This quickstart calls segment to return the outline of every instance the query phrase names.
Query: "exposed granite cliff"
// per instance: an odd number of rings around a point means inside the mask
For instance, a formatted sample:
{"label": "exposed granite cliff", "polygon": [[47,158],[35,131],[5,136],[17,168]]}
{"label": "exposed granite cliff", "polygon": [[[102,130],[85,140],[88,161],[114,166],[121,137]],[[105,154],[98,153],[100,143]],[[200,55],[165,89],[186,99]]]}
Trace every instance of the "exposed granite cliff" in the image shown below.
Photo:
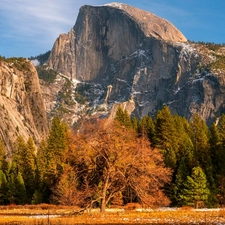
{"label": "exposed granite cliff", "polygon": [[154,15],[154,14],[139,9],[123,4],[113,3],[98,7],[86,6],[81,7],[75,26],[68,34],[61,34],[54,44],[49,60],[49,65],[57,71],[73,78],[88,81],[92,80],[107,79],[106,75],[112,71],[111,64],[115,64],[119,60],[134,53],[138,49],[144,49],[148,46],[143,46],[148,43],[148,38],[173,42],[186,42],[187,40],[180,31],[167,21]]}
{"label": "exposed granite cliff", "polygon": [[28,60],[20,58],[14,58],[5,60],[0,58],[0,116],[1,120],[0,127],[0,138],[3,142],[6,147],[7,152],[10,153],[12,149],[13,142],[14,142],[18,135],[20,135],[26,140],[30,135],[33,139],[37,143],[48,134],[48,126],[46,118],[46,114],[41,92],[40,89],[38,77],[36,70],[32,63]]}
{"label": "exposed granite cliff", "polygon": [[[211,70],[199,70],[200,67],[205,66],[212,63],[216,60],[210,51],[206,52],[201,49],[199,45],[189,44],[183,34],[169,22],[150,13],[124,4],[116,3],[112,3],[101,6],[85,6],[81,7],[76,23],[72,30],[67,34],[61,35],[56,41],[54,45],[49,58],[48,65],[57,71],[62,73],[72,79],[101,85],[101,96],[98,103],[105,103],[105,98],[107,95],[107,103],[111,105],[116,102],[124,102],[132,99],[135,103],[134,114],[141,117],[147,114],[153,114],[165,104],[168,104],[173,113],[178,113],[183,116],[190,118],[195,112],[200,113],[207,122],[211,122],[218,114],[224,110],[223,101],[224,97],[223,72],[218,73]],[[109,95],[107,92],[109,85],[111,87]],[[97,101],[92,101],[94,105]]]}

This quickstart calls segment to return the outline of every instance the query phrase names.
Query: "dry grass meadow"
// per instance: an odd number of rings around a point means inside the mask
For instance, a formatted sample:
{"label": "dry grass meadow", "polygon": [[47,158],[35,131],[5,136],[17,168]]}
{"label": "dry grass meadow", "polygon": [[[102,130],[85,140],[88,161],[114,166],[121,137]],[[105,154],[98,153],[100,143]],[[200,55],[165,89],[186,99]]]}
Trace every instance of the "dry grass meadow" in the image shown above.
{"label": "dry grass meadow", "polygon": [[172,208],[150,209],[137,209],[133,210],[115,209],[108,209],[106,213],[100,215],[99,210],[93,210],[90,212],[85,211],[82,215],[76,213],[79,209],[75,207],[70,207],[49,205],[45,205],[32,206],[5,206],[0,207],[0,224],[11,225],[18,225],[16,224],[25,225],[77,225],[90,224],[94,225],[101,224],[101,225],[105,224],[144,224],[146,225],[157,224],[206,224],[210,225],[215,224],[225,224],[225,209],[201,209],[197,210],[185,207],[176,209]]}

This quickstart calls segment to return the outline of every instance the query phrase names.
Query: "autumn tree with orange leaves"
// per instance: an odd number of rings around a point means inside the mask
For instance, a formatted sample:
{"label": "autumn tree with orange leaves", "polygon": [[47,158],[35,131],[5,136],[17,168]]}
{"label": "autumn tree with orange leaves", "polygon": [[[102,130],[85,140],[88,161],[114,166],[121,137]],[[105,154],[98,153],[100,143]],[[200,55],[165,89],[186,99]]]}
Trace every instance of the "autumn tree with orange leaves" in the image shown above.
{"label": "autumn tree with orange leaves", "polygon": [[74,146],[76,146],[76,154],[77,165],[80,165],[81,170],[80,175],[85,176],[89,182],[89,186],[93,191],[92,201],[99,201],[101,212],[105,212],[106,207],[115,196],[122,192],[128,187],[132,189],[141,203],[147,206],[166,205],[170,204],[168,198],[164,195],[163,190],[164,185],[170,181],[171,174],[171,170],[165,167],[162,156],[157,149],[152,149],[147,138],[138,136],[136,132],[129,128],[122,127],[115,122],[106,126],[104,121],[99,121],[94,125],[88,124],[83,131],[76,134],[74,138]]}

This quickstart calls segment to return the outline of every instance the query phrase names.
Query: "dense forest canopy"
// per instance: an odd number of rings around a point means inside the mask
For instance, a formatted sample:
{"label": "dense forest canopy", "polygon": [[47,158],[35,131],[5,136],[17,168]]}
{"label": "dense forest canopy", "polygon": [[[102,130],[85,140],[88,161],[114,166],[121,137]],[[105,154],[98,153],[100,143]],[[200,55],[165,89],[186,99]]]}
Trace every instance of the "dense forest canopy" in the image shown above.
{"label": "dense forest canopy", "polygon": [[218,124],[214,124],[209,128],[201,118],[196,114],[191,121],[177,115],[172,115],[166,105],[153,118],[146,116],[139,120],[130,117],[119,105],[114,122],[102,120],[83,121],[82,126],[75,130],[70,130],[67,125],[56,117],[53,119],[49,135],[46,139],[42,141],[37,150],[31,137],[27,141],[20,136],[15,140],[12,159],[6,159],[4,146],[0,141],[0,204],[27,204],[50,203],[65,205],[76,205],[83,208],[90,207],[100,207],[103,213],[106,207],[113,207],[133,202],[139,203],[146,207],[153,206],[169,206],[217,207],[224,205],[225,179],[225,128],[225,115],[221,116]]}

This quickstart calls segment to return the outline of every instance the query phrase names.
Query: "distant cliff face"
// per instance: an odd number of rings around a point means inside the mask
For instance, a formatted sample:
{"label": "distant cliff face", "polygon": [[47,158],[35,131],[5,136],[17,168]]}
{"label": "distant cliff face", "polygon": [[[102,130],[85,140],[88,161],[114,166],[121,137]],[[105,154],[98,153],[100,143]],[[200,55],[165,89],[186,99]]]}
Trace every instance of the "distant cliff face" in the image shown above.
{"label": "distant cliff face", "polygon": [[[48,63],[50,67],[72,79],[101,85],[105,96],[107,95],[107,103],[112,104],[116,102],[123,102],[132,99],[135,103],[135,108],[133,112],[134,115],[141,117],[147,114],[153,114],[165,104],[167,104],[173,112],[189,118],[195,113],[200,113],[205,120],[212,121],[220,111],[224,110],[223,103],[223,76],[215,72],[199,70],[202,65],[210,64],[214,60],[210,52],[205,52],[196,45],[187,43],[187,40],[181,32],[169,22],[150,13],[124,4],[116,3],[112,3],[97,7],[87,6],[81,7],[76,23],[72,30],[67,34],[61,35],[56,41],[50,55]],[[110,87],[110,94],[106,92],[109,85]]]}
{"label": "distant cliff face", "polygon": [[10,153],[12,149],[13,143],[19,134],[24,137],[25,141],[30,135],[33,139],[37,143],[48,134],[48,126],[46,118],[46,114],[38,79],[37,73],[35,68],[31,62],[25,59],[20,58],[18,59],[10,59],[6,60],[0,59],[0,115],[1,119],[0,128],[0,138],[3,142],[6,147],[8,153]]}

